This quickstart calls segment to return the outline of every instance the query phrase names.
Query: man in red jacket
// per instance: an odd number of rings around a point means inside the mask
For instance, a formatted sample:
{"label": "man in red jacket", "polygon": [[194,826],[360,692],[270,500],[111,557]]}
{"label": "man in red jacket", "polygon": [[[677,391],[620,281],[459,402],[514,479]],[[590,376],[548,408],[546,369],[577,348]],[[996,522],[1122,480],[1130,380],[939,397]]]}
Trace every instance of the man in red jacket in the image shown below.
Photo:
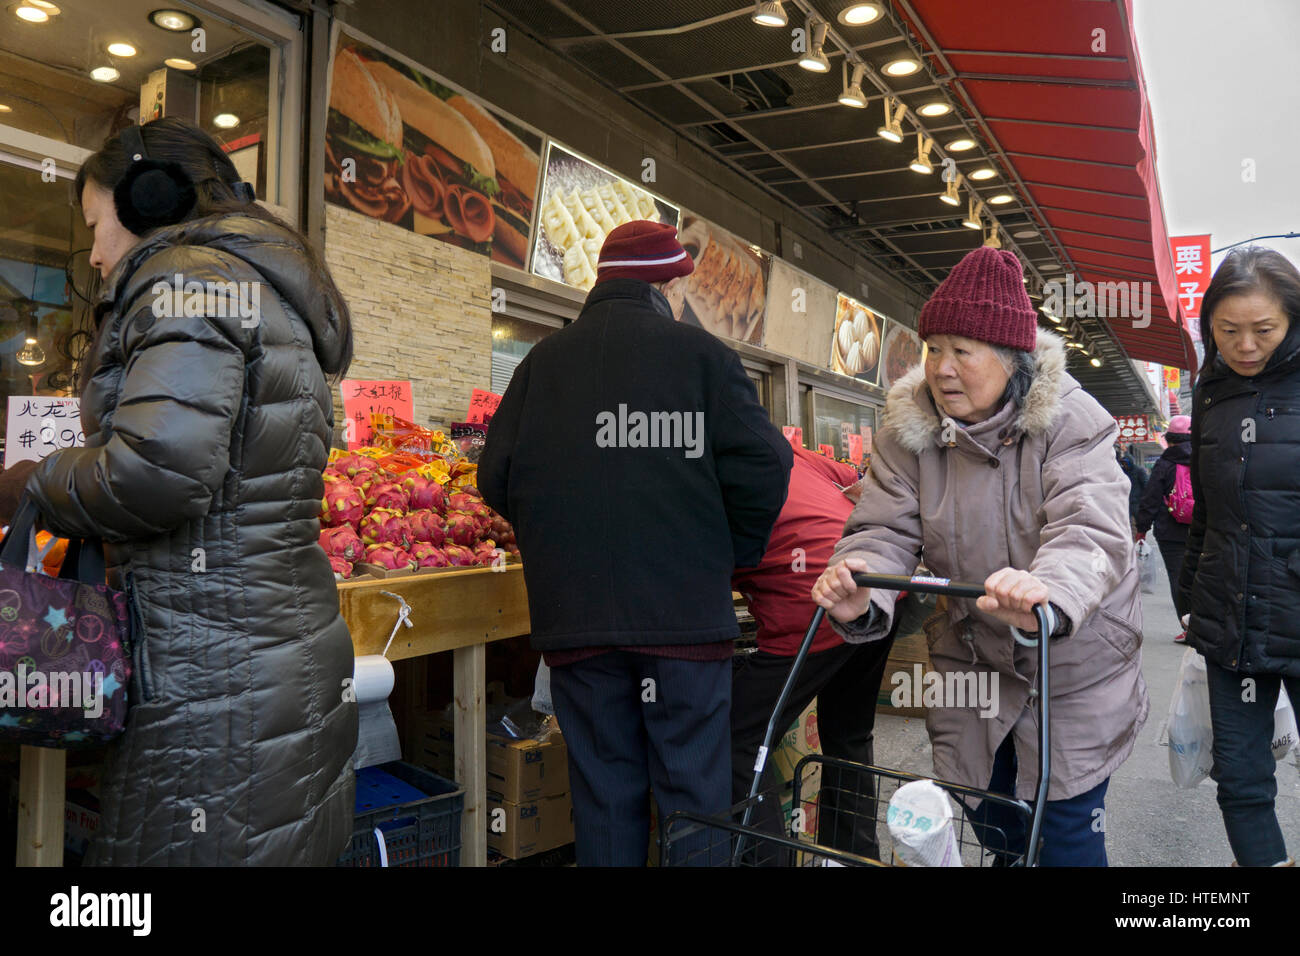
{"label": "man in red jacket", "polygon": [[[815,609],[809,596],[812,585],[824,570],[853,507],[857,474],[852,467],[796,447],[788,493],[760,565],[734,573],[732,586],[746,597],[750,612],[758,624],[758,651],[736,659],[732,684],[732,741],[733,803],[748,797],[758,746]],[[824,755],[870,764],[873,757],[872,737],[877,698],[894,632],[884,640],[849,645],[824,622],[820,627],[778,725],[783,733],[816,696],[818,729]],[[823,769],[817,843],[874,858],[878,855],[873,801],[854,797],[863,784],[861,775],[845,774],[842,783],[829,767]],[[755,825],[769,832],[780,832],[779,806],[768,799],[756,814]],[[771,792],[775,779],[769,759],[761,792]]]}

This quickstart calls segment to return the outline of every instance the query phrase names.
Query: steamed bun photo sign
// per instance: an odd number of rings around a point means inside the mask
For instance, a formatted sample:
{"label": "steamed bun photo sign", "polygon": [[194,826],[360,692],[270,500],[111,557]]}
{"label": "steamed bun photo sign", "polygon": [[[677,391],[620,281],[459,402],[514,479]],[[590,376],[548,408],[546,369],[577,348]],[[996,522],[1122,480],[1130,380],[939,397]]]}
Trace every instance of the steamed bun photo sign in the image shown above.
{"label": "steamed bun photo sign", "polygon": [[833,371],[848,375],[872,385],[877,384],[885,320],[855,299],[841,293],[837,297],[836,316],[831,351],[831,367]]}

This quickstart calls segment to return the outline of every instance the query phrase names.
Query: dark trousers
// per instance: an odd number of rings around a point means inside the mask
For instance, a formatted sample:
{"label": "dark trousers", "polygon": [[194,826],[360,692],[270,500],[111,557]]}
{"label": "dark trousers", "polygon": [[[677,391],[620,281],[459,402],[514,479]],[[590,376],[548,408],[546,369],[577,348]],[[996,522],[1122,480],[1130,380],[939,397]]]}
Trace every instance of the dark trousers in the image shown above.
{"label": "dark trousers", "polygon": [[[1276,764],[1271,750],[1275,709],[1280,686],[1284,683],[1291,702],[1300,701],[1300,678],[1269,674],[1246,675],[1225,669],[1206,659],[1213,738],[1213,767],[1210,775],[1218,784],[1217,797],[1230,844],[1239,866],[1270,866],[1288,859],[1284,839],[1274,809],[1277,787],[1275,776]],[[1248,675],[1255,683],[1255,700],[1243,701],[1243,681]]]}
{"label": "dark trousers", "polygon": [[[1048,801],[1044,810],[1038,863],[1042,866],[1107,867],[1104,831],[1104,799],[1109,783],[1108,779],[1088,791],[1064,800]],[[1027,822],[1023,816],[1003,806],[983,800],[976,811],[967,814],[982,845],[999,857],[1024,855],[1027,844]],[[1017,773],[1017,765],[1013,737],[1010,733],[998,748],[988,792],[1014,795]]]}
{"label": "dark trousers", "polygon": [[1157,543],[1168,575],[1171,594],[1177,615],[1181,622],[1182,616],[1188,612],[1179,595],[1178,582],[1186,549],[1186,540],[1165,540],[1157,538]]}
{"label": "dark trousers", "polygon": [[[854,645],[844,644],[807,657],[776,729],[782,735],[813,699],[817,698],[817,727],[823,754],[868,765],[873,762],[873,729],[877,698],[893,636],[887,639]],[[752,784],[756,754],[794,658],[758,652],[737,659],[732,682],[732,803],[746,799]],[[824,766],[819,801],[817,843],[872,858],[878,857],[874,801],[862,774],[845,772],[843,781],[839,770]],[[778,799],[767,799],[757,808],[752,824],[765,832],[780,833],[786,829]],[[770,753],[760,786],[760,793],[773,793],[777,783]],[[779,866],[782,857],[774,854],[765,860]]]}
{"label": "dark trousers", "polygon": [[[730,660],[711,662],[686,661],[613,650],[551,671],[551,686],[556,715],[568,749],[577,861],[580,866],[644,866],[649,842],[649,794],[652,786],[661,822],[677,810],[714,815],[724,814],[730,795],[730,746],[728,717],[731,701]],[[681,858],[690,857],[690,848],[682,846]]]}

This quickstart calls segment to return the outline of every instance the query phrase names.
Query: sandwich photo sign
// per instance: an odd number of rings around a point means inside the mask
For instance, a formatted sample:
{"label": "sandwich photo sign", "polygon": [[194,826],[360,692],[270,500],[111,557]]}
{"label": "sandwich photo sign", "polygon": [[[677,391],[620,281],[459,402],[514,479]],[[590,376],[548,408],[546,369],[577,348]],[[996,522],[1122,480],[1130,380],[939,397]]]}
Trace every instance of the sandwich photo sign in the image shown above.
{"label": "sandwich photo sign", "polygon": [[540,167],[542,137],[448,86],[445,82],[339,30],[335,45],[326,128],[326,197],[331,203],[464,248],[518,268],[525,268]]}

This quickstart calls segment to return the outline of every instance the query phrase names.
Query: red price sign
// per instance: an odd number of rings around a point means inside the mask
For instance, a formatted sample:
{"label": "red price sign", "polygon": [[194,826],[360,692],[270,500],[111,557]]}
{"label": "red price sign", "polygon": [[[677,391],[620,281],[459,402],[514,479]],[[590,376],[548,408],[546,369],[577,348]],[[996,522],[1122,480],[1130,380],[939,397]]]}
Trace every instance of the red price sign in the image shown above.
{"label": "red price sign", "polygon": [[803,443],[802,428],[798,426],[788,425],[782,427],[783,434],[793,447],[798,448],[803,447]]}
{"label": "red price sign", "polygon": [[849,458],[854,464],[861,465],[863,460],[863,436],[859,434],[851,434],[848,436],[849,446]]}
{"label": "red price sign", "polygon": [[344,410],[344,437],[349,450],[370,444],[373,434],[370,417],[371,413],[385,413],[414,422],[413,401],[410,381],[365,381],[344,379],[340,386]]}
{"label": "red price sign", "polygon": [[834,449],[832,445],[826,444],[819,444],[818,449],[819,453],[829,458],[834,459]]}
{"label": "red price sign", "polygon": [[475,388],[472,393],[466,420],[469,423],[489,424],[503,397],[487,391]]}

